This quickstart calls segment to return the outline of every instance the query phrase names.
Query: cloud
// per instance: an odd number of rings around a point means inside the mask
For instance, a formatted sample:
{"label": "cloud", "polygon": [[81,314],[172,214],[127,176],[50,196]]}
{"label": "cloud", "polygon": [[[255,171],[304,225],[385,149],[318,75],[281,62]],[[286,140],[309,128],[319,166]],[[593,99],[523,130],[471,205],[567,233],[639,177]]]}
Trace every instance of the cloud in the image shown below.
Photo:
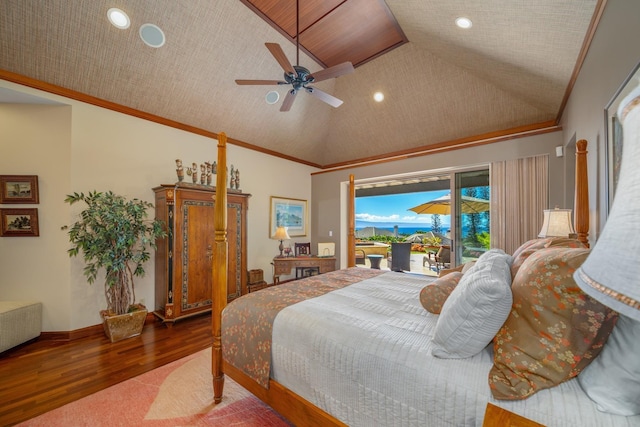
{"label": "cloud", "polygon": [[397,221],[401,218],[398,214],[394,214],[386,216],[372,214],[364,213],[359,214],[355,214],[355,218],[359,220],[370,222],[392,222]]}

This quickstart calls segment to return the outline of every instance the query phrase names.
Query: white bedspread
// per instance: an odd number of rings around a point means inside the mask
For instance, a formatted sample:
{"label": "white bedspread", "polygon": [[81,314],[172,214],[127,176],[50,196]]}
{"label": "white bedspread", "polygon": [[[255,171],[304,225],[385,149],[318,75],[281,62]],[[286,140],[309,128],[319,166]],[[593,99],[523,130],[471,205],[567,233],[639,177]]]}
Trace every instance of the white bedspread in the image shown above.
{"label": "white bedspread", "polygon": [[426,312],[419,302],[419,291],[432,279],[416,275],[391,272],[289,307],[279,313],[273,326],[272,378],[351,426],[481,426],[486,406],[489,402],[548,426],[640,426],[640,416],[626,418],[601,413],[582,391],[575,378],[549,390],[543,390],[523,401],[497,401],[491,397],[487,377],[492,364],[492,347],[469,359],[439,359],[431,356],[431,334],[438,316]]}

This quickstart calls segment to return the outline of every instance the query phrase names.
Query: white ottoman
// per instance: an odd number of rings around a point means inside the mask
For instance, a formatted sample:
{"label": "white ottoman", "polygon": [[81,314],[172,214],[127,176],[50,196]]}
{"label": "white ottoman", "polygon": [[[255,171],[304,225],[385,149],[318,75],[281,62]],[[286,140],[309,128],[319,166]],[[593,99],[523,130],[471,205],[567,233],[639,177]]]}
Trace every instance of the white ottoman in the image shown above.
{"label": "white ottoman", "polygon": [[38,302],[10,301],[0,301],[0,352],[4,351],[18,345],[37,337],[41,334],[42,324],[42,304]]}

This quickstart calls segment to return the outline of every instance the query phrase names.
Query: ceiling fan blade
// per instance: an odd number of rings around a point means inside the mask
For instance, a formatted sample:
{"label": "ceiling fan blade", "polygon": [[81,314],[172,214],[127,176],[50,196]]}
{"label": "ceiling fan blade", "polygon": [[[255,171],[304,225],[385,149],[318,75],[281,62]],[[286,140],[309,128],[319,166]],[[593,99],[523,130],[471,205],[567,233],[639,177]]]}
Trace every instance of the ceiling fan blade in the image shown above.
{"label": "ceiling fan blade", "polygon": [[276,43],[265,43],[265,45],[283,69],[284,71],[297,77],[297,73],[284,53],[280,45]]}
{"label": "ceiling fan blade", "polygon": [[246,80],[236,79],[235,82],[239,85],[277,85],[286,84],[288,83],[284,81],[274,80]]}
{"label": "ceiling fan blade", "polygon": [[351,62],[346,62],[339,64],[317,72],[310,75],[309,77],[313,78],[312,82],[317,82],[337,77],[354,72],[354,68]]}
{"label": "ceiling fan blade", "polygon": [[324,102],[336,108],[343,104],[343,101],[331,95],[316,88],[312,87],[305,87],[305,90],[312,95]]}
{"label": "ceiling fan blade", "polygon": [[286,96],[280,109],[281,112],[285,112],[290,110],[293,103],[295,99],[296,94],[296,90],[292,89],[292,90],[288,91]]}

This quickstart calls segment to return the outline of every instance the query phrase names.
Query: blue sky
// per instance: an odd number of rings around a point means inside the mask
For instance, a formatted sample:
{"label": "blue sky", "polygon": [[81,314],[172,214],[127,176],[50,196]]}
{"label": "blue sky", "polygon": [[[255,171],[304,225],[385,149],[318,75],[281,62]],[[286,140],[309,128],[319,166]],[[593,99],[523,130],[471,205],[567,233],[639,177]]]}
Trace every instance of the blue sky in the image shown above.
{"label": "blue sky", "polygon": [[[361,197],[357,197],[355,206],[356,228],[364,222],[371,223],[371,226],[384,227],[392,227],[395,225],[418,225],[423,224],[431,226],[431,215],[425,214],[418,214],[408,209],[410,208],[450,193],[447,189],[442,191],[437,191],[380,196]],[[450,226],[449,216],[441,215],[440,219],[443,226],[448,227]]]}

